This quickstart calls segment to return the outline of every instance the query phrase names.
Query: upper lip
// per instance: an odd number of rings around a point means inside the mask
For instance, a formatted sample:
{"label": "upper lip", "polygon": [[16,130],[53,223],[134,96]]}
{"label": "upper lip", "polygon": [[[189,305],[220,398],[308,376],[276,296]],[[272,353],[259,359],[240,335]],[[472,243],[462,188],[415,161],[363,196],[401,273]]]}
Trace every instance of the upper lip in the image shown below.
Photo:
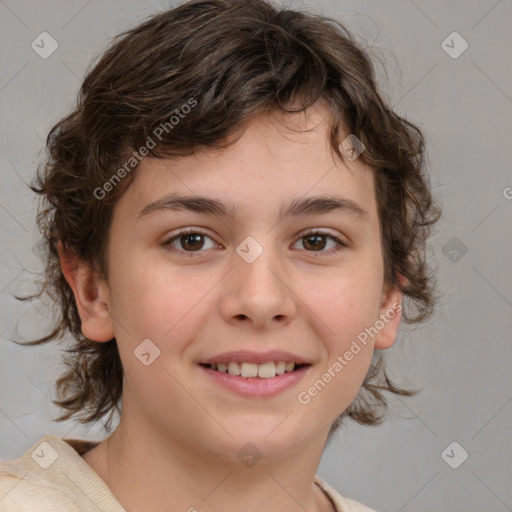
{"label": "upper lip", "polygon": [[261,364],[271,361],[277,362],[281,361],[288,362],[293,362],[297,364],[308,364],[307,360],[297,355],[281,350],[274,350],[263,352],[257,352],[245,350],[237,351],[226,352],[219,354],[207,359],[201,360],[199,364],[214,364],[236,362],[245,362]]}

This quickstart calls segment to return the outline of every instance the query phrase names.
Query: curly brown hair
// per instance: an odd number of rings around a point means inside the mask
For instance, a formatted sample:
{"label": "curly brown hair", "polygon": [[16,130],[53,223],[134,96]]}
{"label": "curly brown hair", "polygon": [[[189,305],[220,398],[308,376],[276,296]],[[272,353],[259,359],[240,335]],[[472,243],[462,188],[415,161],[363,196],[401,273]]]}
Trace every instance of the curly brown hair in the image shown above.
{"label": "curly brown hair", "polygon": [[[103,344],[84,337],[74,295],[62,272],[57,247],[60,242],[107,279],[105,251],[114,206],[133,179],[137,168],[126,170],[126,161],[145,145],[161,125],[159,141],[147,154],[158,159],[190,155],[201,149],[222,149],[237,141],[243,124],[254,115],[272,111],[301,112],[321,99],[329,106],[329,143],[340,159],[340,127],[346,128],[367,147],[359,158],[374,169],[386,282],[402,292],[415,310],[414,315],[404,306],[403,318],[406,323],[422,323],[431,316],[436,302],[433,272],[427,264],[426,242],[442,211],[434,199],[424,167],[424,138],[419,128],[395,113],[379,94],[370,56],[343,25],[334,19],[308,12],[282,9],[264,0],[193,0],[153,16],[138,26],[116,36],[86,76],[81,87],[75,109],[52,128],[46,140],[47,158],[39,166],[31,189],[42,197],[36,221],[43,237],[46,265],[39,292],[21,300],[33,299],[45,293],[53,299],[56,315],[54,331],[39,339],[19,344],[31,345],[63,339],[67,331],[73,336],[72,346],[64,352],[66,371],[56,382],[58,399],[53,402],[66,410],[56,421],[76,417],[82,424],[97,421],[110,412],[109,425],[115,410],[120,411],[123,383],[123,370],[115,338]],[[339,427],[345,415],[366,426],[382,423],[387,404],[383,391],[409,396],[418,392],[394,386],[386,373],[379,350],[357,397],[332,425],[331,433]],[[194,106],[171,129],[169,120],[194,101]],[[397,272],[406,278],[404,282],[397,280]]]}

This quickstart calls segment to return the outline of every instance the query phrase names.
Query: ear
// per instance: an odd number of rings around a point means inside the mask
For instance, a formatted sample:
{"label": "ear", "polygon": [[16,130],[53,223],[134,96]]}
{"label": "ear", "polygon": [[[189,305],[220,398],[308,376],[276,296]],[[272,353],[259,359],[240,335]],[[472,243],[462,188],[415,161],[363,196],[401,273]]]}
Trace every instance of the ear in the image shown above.
{"label": "ear", "polygon": [[[382,298],[379,319],[384,325],[378,332],[374,339],[374,349],[386,349],[391,347],[395,342],[402,316],[402,308],[403,294],[391,285],[387,284],[383,293]],[[407,281],[403,275],[396,273],[398,280],[403,286]]]}
{"label": "ear", "polygon": [[110,312],[108,289],[107,283],[99,278],[97,273],[90,269],[89,265],[82,261],[76,253],[70,250],[66,250],[61,242],[58,242],[58,251],[62,272],[73,292],[78,311],[82,322],[81,326],[82,332],[89,339],[100,342],[110,341],[114,336],[113,322]]}

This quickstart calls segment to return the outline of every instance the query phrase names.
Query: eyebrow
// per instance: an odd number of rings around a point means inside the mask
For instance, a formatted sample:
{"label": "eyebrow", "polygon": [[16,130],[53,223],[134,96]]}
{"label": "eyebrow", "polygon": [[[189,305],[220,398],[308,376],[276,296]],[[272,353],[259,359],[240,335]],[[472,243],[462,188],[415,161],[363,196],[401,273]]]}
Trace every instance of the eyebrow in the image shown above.
{"label": "eyebrow", "polygon": [[[236,204],[229,202],[225,203],[217,199],[194,195],[186,196],[175,194],[169,194],[145,206],[138,215],[138,220],[155,213],[188,211],[208,215],[216,215],[233,219],[238,215],[238,209]],[[279,220],[288,217],[296,217],[311,214],[326,214],[336,211],[351,215],[364,222],[369,222],[369,214],[358,204],[349,198],[332,195],[322,195],[311,197],[294,199],[287,207],[281,207]]]}

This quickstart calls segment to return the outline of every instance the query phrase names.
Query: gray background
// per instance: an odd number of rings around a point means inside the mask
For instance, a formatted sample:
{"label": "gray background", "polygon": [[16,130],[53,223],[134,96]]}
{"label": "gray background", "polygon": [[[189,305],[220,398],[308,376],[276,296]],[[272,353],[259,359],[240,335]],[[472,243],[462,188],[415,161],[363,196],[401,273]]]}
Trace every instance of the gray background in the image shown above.
{"label": "gray background", "polygon": [[[378,65],[381,88],[397,111],[419,125],[426,135],[432,184],[445,212],[431,243],[431,259],[439,269],[439,288],[444,298],[434,318],[422,328],[411,330],[402,325],[399,342],[388,352],[393,373],[400,384],[420,386],[425,390],[415,399],[401,400],[391,397],[390,418],[378,428],[347,424],[329,443],[317,473],[345,495],[384,512],[433,511],[500,512],[512,509],[512,467],[510,426],[512,421],[512,342],[512,274],[509,267],[512,242],[512,179],[510,153],[512,138],[512,2],[508,0],[423,1],[391,0],[288,2],[292,7],[304,7],[340,18],[388,69]],[[0,0],[0,29],[2,64],[0,75],[1,149],[0,223],[2,230],[0,261],[1,336],[0,459],[16,458],[46,434],[99,440],[106,436],[100,425],[86,428],[72,423],[53,423],[59,409],[52,405],[53,384],[60,371],[58,347],[49,345],[25,349],[10,342],[7,338],[39,336],[48,325],[49,312],[42,305],[17,303],[12,294],[27,292],[42,265],[31,249],[39,237],[34,227],[36,201],[24,183],[30,183],[49,128],[72,107],[81,80],[92,57],[106,47],[109,38],[170,4],[166,2],[133,0],[106,2],[77,0],[40,2]],[[48,59],[42,59],[30,46],[42,31],[49,32],[60,46]],[[454,59],[440,45],[455,30],[470,44],[466,51]],[[440,455],[454,441],[460,444],[444,458],[456,464],[465,450],[469,458],[455,470]],[[460,41],[448,42],[454,52],[461,48]]]}

